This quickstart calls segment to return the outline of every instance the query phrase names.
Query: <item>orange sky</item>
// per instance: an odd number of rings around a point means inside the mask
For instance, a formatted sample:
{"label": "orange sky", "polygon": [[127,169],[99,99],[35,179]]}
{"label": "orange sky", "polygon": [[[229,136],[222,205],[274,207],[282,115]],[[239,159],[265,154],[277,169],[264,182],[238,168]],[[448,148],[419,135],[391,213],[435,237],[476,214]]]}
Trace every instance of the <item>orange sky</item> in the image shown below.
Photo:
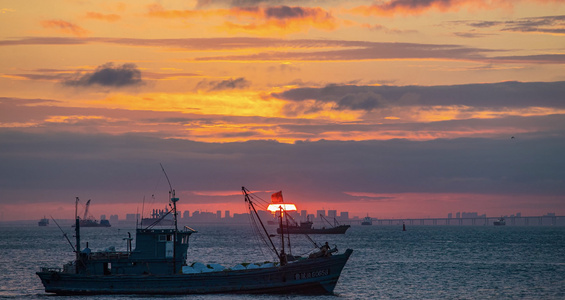
{"label": "orange sky", "polygon": [[[153,185],[160,172],[157,162],[167,162],[190,201],[185,209],[217,211],[216,207],[241,207],[238,196],[209,196],[245,185],[260,191],[287,190],[310,210],[321,207],[385,217],[445,216],[448,212],[471,211],[492,215],[558,212],[565,215],[564,160],[562,156],[565,122],[563,96],[565,89],[565,1],[561,0],[290,1],[36,1],[0,2],[0,144],[0,162],[5,166],[0,175],[0,221],[18,219],[16,206],[25,205],[25,218],[35,219],[80,196],[118,207],[111,210],[134,211],[139,199],[154,192],[150,189],[131,196],[131,192]],[[106,179],[113,163],[131,171],[115,172],[116,178]],[[136,169],[144,163],[147,175]],[[238,179],[243,167],[247,177]],[[122,188],[113,186],[123,179]]]}

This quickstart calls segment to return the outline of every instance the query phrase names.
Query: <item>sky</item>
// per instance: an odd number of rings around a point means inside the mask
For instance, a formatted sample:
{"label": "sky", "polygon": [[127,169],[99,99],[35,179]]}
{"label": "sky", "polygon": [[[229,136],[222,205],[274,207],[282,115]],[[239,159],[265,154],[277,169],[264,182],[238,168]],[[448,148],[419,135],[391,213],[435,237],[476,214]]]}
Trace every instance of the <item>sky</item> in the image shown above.
{"label": "sky", "polygon": [[169,186],[159,164],[163,165],[180,201],[179,210],[247,212],[241,193],[242,185],[268,201],[270,194],[282,190],[285,201],[295,203],[300,210],[334,209],[362,217],[389,218],[446,217],[448,213],[475,212],[492,217],[520,213],[524,215],[565,214],[565,0],[408,0],[342,1],[242,0],[152,1],[29,0],[0,2],[0,221],[74,217],[74,198],[92,199],[91,211],[96,219],[101,214],[143,213],[166,205]]}

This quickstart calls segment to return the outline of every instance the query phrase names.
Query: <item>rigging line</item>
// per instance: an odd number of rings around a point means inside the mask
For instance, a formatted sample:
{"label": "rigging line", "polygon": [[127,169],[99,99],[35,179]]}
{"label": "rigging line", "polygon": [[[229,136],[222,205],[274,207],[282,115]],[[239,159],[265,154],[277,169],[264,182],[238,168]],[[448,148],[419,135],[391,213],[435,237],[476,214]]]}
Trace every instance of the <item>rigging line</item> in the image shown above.
{"label": "rigging line", "polygon": [[[262,242],[267,248],[268,249],[273,250],[269,248],[269,244],[266,237],[262,234],[261,233],[257,219],[258,217],[253,214],[251,210],[253,209],[249,206],[248,208],[250,212],[250,217],[252,222],[252,226],[254,226],[255,236],[255,238]],[[260,248],[262,253],[264,253],[263,252],[262,248]],[[262,254],[265,256],[267,255]],[[268,252],[271,253],[271,251]]]}
{"label": "rigging line", "polygon": [[263,249],[263,245],[267,247],[268,247],[268,245],[265,239],[260,233],[260,231],[256,220],[250,212],[248,218],[249,216],[250,222],[250,226],[253,233],[253,238],[254,236],[255,242],[260,246],[258,247],[260,252],[263,257],[267,257]]}

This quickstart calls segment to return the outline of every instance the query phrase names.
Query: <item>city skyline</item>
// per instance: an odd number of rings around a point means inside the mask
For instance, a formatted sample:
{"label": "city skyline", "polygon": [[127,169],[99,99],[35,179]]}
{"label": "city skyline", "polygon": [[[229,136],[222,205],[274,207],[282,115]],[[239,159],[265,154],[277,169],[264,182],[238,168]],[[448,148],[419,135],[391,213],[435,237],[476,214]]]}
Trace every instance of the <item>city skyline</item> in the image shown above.
{"label": "city skyline", "polygon": [[[204,0],[174,1],[136,0],[110,1],[2,1],[0,10],[0,100],[0,217],[4,220],[41,218],[44,214],[71,215],[74,198],[93,199],[93,208],[120,214],[141,208],[144,200],[166,202],[171,187],[177,191],[182,209],[243,211],[242,185],[266,198],[281,189],[286,199],[308,210],[331,209],[393,218],[439,216],[456,211],[480,211],[493,216],[516,210],[531,216],[552,212],[565,216],[565,44],[565,0],[498,0],[454,1],[439,0],[267,1]],[[166,181],[159,164],[165,167],[171,186]]]}

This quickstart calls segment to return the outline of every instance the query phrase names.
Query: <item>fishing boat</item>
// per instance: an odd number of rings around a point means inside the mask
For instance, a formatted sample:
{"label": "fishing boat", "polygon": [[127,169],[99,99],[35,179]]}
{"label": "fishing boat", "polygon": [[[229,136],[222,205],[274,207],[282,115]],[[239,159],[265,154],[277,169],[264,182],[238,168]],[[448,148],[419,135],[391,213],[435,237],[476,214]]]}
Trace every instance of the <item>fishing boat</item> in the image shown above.
{"label": "fishing boat", "polygon": [[48,226],[49,224],[49,219],[45,218],[45,216],[38,222],[38,226]]}
{"label": "fishing boat", "polygon": [[496,226],[502,226],[506,225],[505,219],[502,217],[500,218],[496,221],[493,222],[493,225]]}
{"label": "fishing boat", "polygon": [[362,219],[361,225],[372,225],[372,218],[367,215],[363,220]]}
{"label": "fishing boat", "polygon": [[329,227],[315,228],[313,226],[313,222],[308,219],[307,221],[303,222],[297,222],[291,219],[286,223],[281,223],[277,230],[278,235],[282,233],[289,234],[343,234],[352,226],[348,225],[340,225],[334,218],[334,223],[333,225],[322,216],[324,215],[320,215],[321,218],[329,224]]}
{"label": "fishing boat", "polygon": [[150,227],[136,229],[135,246],[133,250],[131,245],[133,238],[128,238],[128,246],[126,252],[92,252],[88,247],[82,248],[80,237],[80,220],[75,215],[75,245],[64,235],[76,254],[76,258],[61,268],[42,267],[38,273],[46,292],[61,295],[106,294],[192,294],[229,293],[332,294],[341,273],[353,250],[349,249],[339,255],[337,249],[324,246],[306,257],[293,256],[289,249],[284,246],[285,236],[281,235],[281,249],[279,250],[267,232],[257,212],[253,195],[242,186],[242,192],[251,214],[258,222],[263,230],[264,236],[277,258],[275,262],[228,268],[212,267],[197,268],[187,265],[187,253],[190,236],[198,231],[186,226],[178,230],[177,219],[177,199],[169,181],[169,201],[174,221],[174,227],[170,229],[157,229]]}

